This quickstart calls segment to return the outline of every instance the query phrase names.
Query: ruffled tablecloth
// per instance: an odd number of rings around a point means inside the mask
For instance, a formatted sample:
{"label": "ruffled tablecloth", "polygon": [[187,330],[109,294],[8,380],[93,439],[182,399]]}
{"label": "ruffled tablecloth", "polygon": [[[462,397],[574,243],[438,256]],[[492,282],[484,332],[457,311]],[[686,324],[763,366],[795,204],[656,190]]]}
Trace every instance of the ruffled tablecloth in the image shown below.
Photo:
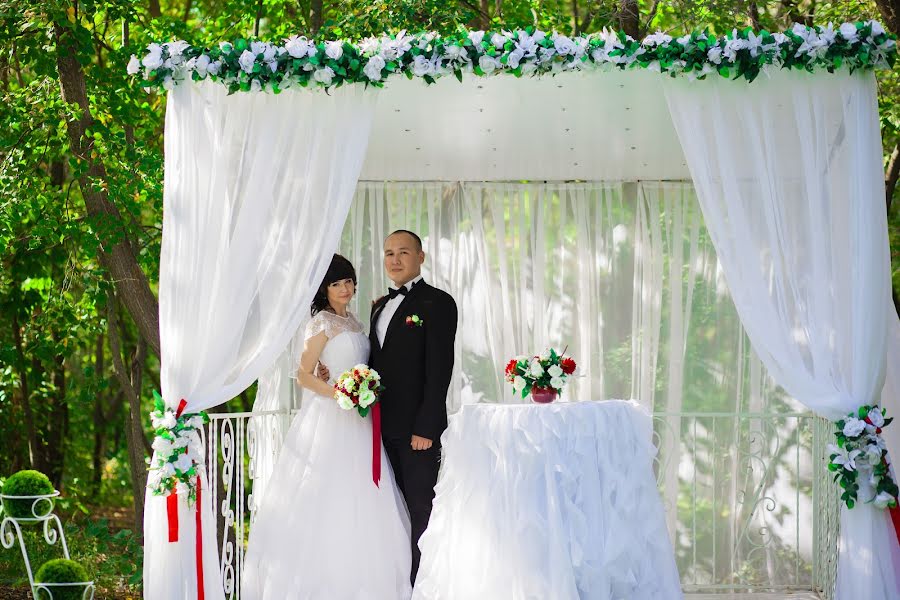
{"label": "ruffled tablecloth", "polygon": [[467,405],[453,417],[442,439],[444,457],[430,524],[420,541],[422,560],[413,598],[421,600],[557,600],[576,599],[617,600],[682,599],[677,569],[652,466],[651,417],[634,402],[604,401],[534,405]]}

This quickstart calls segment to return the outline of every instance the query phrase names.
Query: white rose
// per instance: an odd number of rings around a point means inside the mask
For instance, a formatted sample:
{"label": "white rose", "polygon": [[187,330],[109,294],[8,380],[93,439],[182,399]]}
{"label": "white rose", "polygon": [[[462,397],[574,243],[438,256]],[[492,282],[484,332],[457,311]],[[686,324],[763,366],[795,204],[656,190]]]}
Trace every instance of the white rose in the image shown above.
{"label": "white rose", "polygon": [[184,435],[178,435],[172,442],[172,447],[175,449],[179,449],[187,447],[190,443],[190,439]]}
{"label": "white rose", "polygon": [[364,389],[360,395],[359,399],[359,403],[361,407],[365,408],[371,405],[376,401],[376,397],[373,391],[369,389]]}
{"label": "white rose", "polygon": [[162,478],[166,478],[175,476],[175,468],[172,463],[167,462],[159,469]]}
{"label": "white rose", "polygon": [[362,40],[359,44],[359,50],[362,55],[371,55],[377,53],[380,47],[380,43],[378,39],[374,37],[369,37]]}
{"label": "white rose", "polygon": [[873,500],[875,506],[882,509],[886,508],[894,502],[895,502],[895,498],[890,494],[883,491],[877,494]]}
{"label": "white rose", "polygon": [[161,427],[168,429],[172,429],[176,426],[177,422],[174,412],[167,410],[159,421]]}
{"label": "white rose", "polygon": [[148,46],[148,52],[144,57],[141,62],[142,65],[151,71],[159,68],[163,64],[162,55],[162,48],[159,44],[153,43]]}
{"label": "white rose", "polygon": [[713,63],[717,65],[721,63],[722,58],[723,50],[720,46],[714,46],[708,50],[707,55],[708,60]]}
{"label": "white rose", "polygon": [[518,393],[522,391],[526,387],[526,383],[525,379],[520,376],[516,376],[513,383],[514,390]]}
{"label": "white rose", "polygon": [[858,38],[858,31],[854,23],[844,23],[840,26],[839,31],[841,35],[846,41],[851,42],[855,42]]}
{"label": "white rose", "polygon": [[256,56],[254,53],[249,50],[244,50],[239,58],[239,63],[243,71],[249,74],[253,72]]}
{"label": "white rose", "polygon": [[326,67],[321,69],[316,70],[313,76],[314,80],[327,86],[331,85],[334,75],[334,71],[330,67]]}
{"label": "white rose", "polygon": [[434,70],[434,66],[431,61],[422,55],[419,55],[415,57],[413,65],[413,74],[418,77],[421,77],[432,74]]}
{"label": "white rose", "polygon": [[370,58],[364,68],[364,74],[372,81],[377,81],[381,80],[382,69],[384,68],[386,64],[384,59],[380,55],[375,55]]}
{"label": "white rose", "polygon": [[190,491],[190,487],[185,483],[181,481],[177,481],[175,488],[175,492],[179,495],[186,497],[189,496]]}
{"label": "white rose", "polygon": [[518,48],[509,54],[507,58],[507,65],[513,69],[517,68],[524,55]]}
{"label": "white rose", "polygon": [[340,59],[343,55],[343,46],[342,42],[338,41],[331,41],[326,43],[326,56],[334,60]]}
{"label": "white rose", "polygon": [[133,54],[132,54],[129,62],[127,66],[127,73],[130,75],[134,75],[138,73],[141,67],[141,63],[139,59]]}
{"label": "white rose", "polygon": [[882,25],[877,21],[873,20],[868,23],[871,25],[872,36],[878,36],[886,33]]}
{"label": "white rose", "polygon": [[884,417],[880,408],[872,408],[867,415],[869,420],[875,427],[880,428],[884,426]]}
{"label": "white rose", "polygon": [[221,61],[217,60],[210,63],[207,69],[207,73],[213,75],[217,76],[221,69],[221,65],[222,65]]}
{"label": "white rose", "polygon": [[502,66],[500,62],[495,58],[491,56],[486,55],[482,55],[479,59],[479,66],[485,74],[490,74]]}
{"label": "white rose", "polygon": [[485,32],[480,30],[476,31],[469,32],[468,37],[471,42],[476,46],[481,46],[485,33]]}
{"label": "white rose", "polygon": [[855,437],[861,434],[865,429],[866,423],[860,419],[854,418],[850,418],[845,423],[843,430],[843,434],[848,437]]}
{"label": "white rose", "polygon": [[340,408],[344,410],[351,410],[354,406],[352,401],[350,397],[344,394],[337,394],[337,403]]}
{"label": "white rose", "polygon": [[174,448],[170,441],[164,438],[160,437],[155,437],[152,445],[152,449],[156,452],[163,455],[168,455],[172,452]]}
{"label": "white rose", "polygon": [[165,45],[169,53],[169,57],[173,64],[179,64],[182,60],[183,53],[189,46],[188,42],[181,40],[176,40]]}
{"label": "white rose", "polygon": [[561,377],[564,373],[559,365],[552,365],[548,368],[547,373],[552,377]]}
{"label": "white rose", "polygon": [[567,36],[559,35],[554,38],[554,48],[558,54],[563,55],[574,54],[575,45]]}
{"label": "white rose", "polygon": [[498,33],[494,33],[491,38],[491,43],[498,49],[502,49],[509,40],[510,39],[506,36]]}
{"label": "white rose", "polygon": [[562,389],[564,385],[564,380],[558,377],[552,377],[551,380],[550,384],[552,388],[557,389]]}
{"label": "white rose", "polygon": [[539,361],[535,360],[531,363],[529,370],[529,374],[536,378],[540,377],[544,374],[544,370]]}
{"label": "white rose", "polygon": [[292,58],[302,58],[308,55],[310,43],[305,37],[295,35],[285,40],[285,49]]}
{"label": "white rose", "polygon": [[194,464],[192,457],[187,454],[181,454],[178,458],[173,464],[175,469],[183,473],[189,470]]}

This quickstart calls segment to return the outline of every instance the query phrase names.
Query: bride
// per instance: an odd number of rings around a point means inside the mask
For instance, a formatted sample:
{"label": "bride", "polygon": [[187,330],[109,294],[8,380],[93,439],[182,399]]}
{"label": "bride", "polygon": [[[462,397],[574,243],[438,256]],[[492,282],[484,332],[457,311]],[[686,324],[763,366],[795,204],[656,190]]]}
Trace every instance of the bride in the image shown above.
{"label": "bride", "polygon": [[297,382],[313,394],[305,394],[300,411],[287,434],[251,531],[243,575],[242,598],[253,600],[401,600],[410,598],[410,528],[408,514],[382,446],[380,488],[372,480],[372,420],[339,408],[333,397],[333,379],[326,384],[312,374],[319,359],[330,367],[333,378],[369,359],[369,341],[359,321],[346,309],[357,287],[355,269],[347,259],[336,254],[311,305],[312,318],[307,326]]}

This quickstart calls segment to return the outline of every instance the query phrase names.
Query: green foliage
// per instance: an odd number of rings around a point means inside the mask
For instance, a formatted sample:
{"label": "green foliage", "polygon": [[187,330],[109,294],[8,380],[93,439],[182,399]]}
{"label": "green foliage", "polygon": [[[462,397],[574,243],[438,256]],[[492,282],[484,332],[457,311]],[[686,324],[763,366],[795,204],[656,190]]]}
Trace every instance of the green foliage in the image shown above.
{"label": "green foliage", "polygon": [[[47,476],[35,470],[22,470],[9,477],[5,482],[2,488],[3,495],[10,496],[35,496],[52,494],[54,490],[53,486]],[[3,504],[4,511],[14,518],[33,518],[43,516],[48,510],[50,505],[43,501],[34,506],[35,500],[31,499],[16,500],[10,499],[4,499]]]}
{"label": "green foliage", "polygon": [[[77,562],[65,559],[53,559],[43,564],[38,570],[35,576],[36,583],[76,583],[89,581],[87,571]],[[51,586],[50,590],[54,600],[83,600],[84,586]]]}

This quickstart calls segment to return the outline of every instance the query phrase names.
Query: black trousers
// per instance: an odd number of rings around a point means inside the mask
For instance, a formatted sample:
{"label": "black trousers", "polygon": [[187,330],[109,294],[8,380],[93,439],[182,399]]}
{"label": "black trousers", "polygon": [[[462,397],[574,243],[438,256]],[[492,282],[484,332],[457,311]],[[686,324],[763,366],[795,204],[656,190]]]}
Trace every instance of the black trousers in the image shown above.
{"label": "black trousers", "polygon": [[438,476],[440,457],[440,446],[435,444],[427,450],[412,450],[410,438],[401,439],[383,440],[386,453],[391,464],[399,488],[406,502],[410,514],[412,562],[410,580],[414,585],[419,566],[421,555],[418,545],[418,540],[428,525],[435,493],[434,489]]}

